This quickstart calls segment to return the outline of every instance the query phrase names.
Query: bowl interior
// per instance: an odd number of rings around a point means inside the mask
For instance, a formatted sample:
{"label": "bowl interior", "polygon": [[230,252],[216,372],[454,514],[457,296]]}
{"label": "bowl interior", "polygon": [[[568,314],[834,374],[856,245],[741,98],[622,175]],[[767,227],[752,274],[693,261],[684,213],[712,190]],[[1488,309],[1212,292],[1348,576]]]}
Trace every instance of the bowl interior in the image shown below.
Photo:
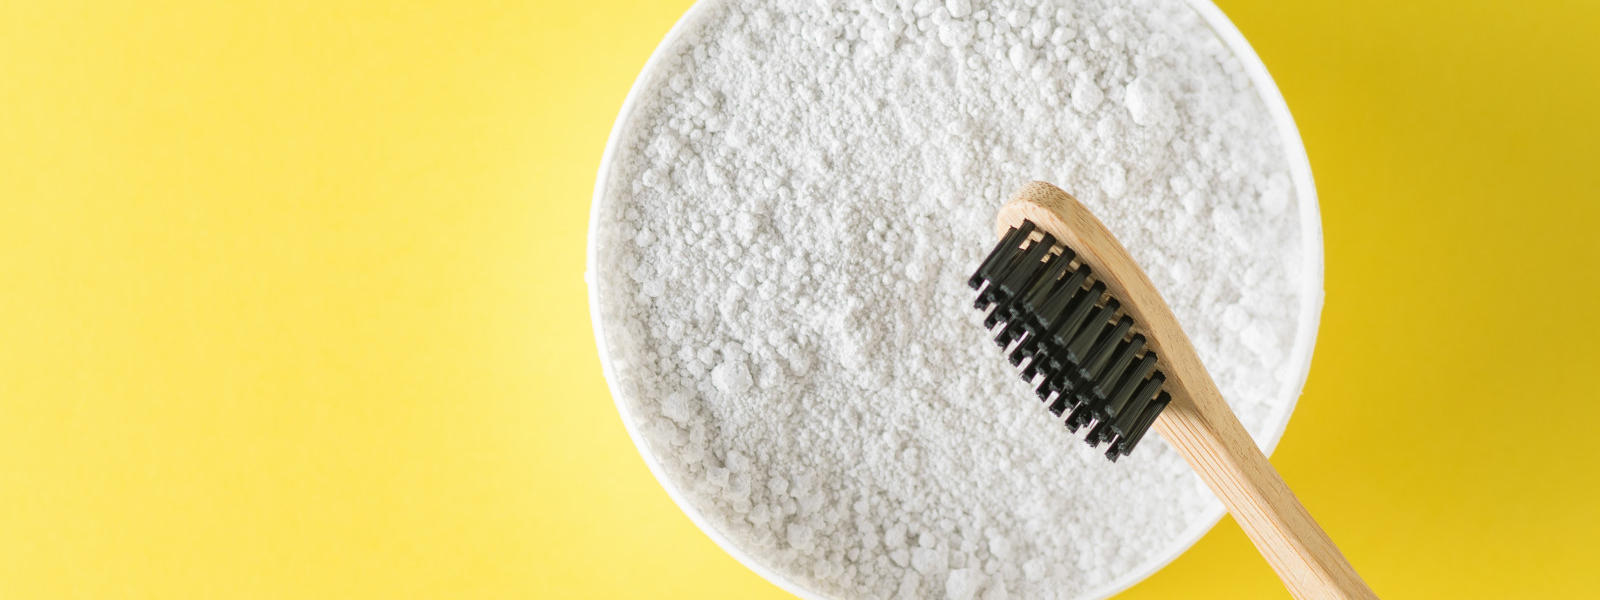
{"label": "bowl interior", "polygon": [[[1302,305],[1297,324],[1295,344],[1290,350],[1290,363],[1295,375],[1291,400],[1269,419],[1269,435],[1258,441],[1269,455],[1280,441],[1307,377],[1323,302],[1323,250],[1320,212],[1306,152],[1286,103],[1258,55],[1220,9],[1208,0],[1186,0],[1239,60],[1276,125],[1297,198],[1302,236]],[[603,372],[625,426],[649,469],[671,498],[699,529],[740,563],[781,588],[801,598],[818,599],[827,597],[777,572],[730,540],[691,502],[642,437],[639,420],[628,403],[615,394],[618,386],[599,305],[599,291],[596,283],[597,237],[602,205],[608,197],[622,133],[630,130],[641,93],[660,73],[665,55],[708,15],[713,4],[732,0],[700,0],[680,18],[651,55],[624,101],[602,157],[591,209],[585,276],[593,325]],[[1220,503],[1213,502],[1204,518],[1176,538],[1165,553],[1105,585],[1084,594],[1079,598],[1105,598],[1124,590],[1161,569],[1198,541],[1225,513]]]}

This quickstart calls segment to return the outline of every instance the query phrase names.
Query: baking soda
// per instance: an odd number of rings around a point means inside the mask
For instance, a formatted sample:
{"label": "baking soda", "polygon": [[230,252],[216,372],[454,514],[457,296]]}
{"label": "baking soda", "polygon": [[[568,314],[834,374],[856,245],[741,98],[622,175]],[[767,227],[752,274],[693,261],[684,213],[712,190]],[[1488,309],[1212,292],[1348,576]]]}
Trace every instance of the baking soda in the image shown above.
{"label": "baking soda", "polygon": [[1238,60],[1198,14],[1181,1],[705,2],[639,82],[630,118],[620,124],[595,218],[592,262],[598,324],[612,387],[645,454],[690,510],[739,551],[793,584],[822,594],[853,597],[1043,598],[1102,593],[1157,565],[1209,523],[1219,505],[1179,457],[1156,437],[1116,465],[1086,447],[1047,412],[992,345],[965,279],[994,244],[993,215],[1012,190],[1036,178],[1071,191],[1107,224],[1160,288],[1244,425],[1259,439],[1274,438],[1302,383],[1295,328],[1307,304],[1299,208],[1279,131]]}

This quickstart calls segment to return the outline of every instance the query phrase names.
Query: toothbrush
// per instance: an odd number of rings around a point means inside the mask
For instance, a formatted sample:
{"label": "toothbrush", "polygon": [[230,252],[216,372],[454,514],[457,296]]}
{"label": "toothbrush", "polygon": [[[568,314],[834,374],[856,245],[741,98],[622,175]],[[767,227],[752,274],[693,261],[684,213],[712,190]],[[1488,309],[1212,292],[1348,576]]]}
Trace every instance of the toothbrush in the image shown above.
{"label": "toothbrush", "polygon": [[996,216],[996,230],[1002,239],[968,282],[978,293],[977,308],[988,312],[984,322],[1051,412],[1073,432],[1087,428],[1086,441],[1092,446],[1105,445],[1105,455],[1112,461],[1129,454],[1152,426],[1182,455],[1222,501],[1295,599],[1377,598],[1287,486],[1229,408],[1176,319],[1152,283],[1105,226],[1071,195],[1049,183],[1033,182],[1020,189]]}

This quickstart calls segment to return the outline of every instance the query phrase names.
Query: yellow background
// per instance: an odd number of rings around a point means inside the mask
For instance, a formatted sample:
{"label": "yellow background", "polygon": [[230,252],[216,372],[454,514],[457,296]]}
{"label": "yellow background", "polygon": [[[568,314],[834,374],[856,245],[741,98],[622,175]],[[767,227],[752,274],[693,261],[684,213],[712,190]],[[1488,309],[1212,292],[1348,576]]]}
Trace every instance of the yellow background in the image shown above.
{"label": "yellow background", "polygon": [[[727,557],[683,517],[651,478],[624,432],[598,370],[581,276],[590,192],[605,138],[633,77],[688,1],[514,2],[0,2],[0,598],[369,597],[779,597],[783,594]],[[1600,365],[1600,232],[1600,5],[1578,2],[1223,1],[1277,79],[1303,131],[1320,191],[1326,231],[1328,297],[1310,383],[1274,461],[1377,591],[1394,598],[1592,597],[1600,595],[1596,365]],[[1194,548],[1126,598],[1280,597],[1282,588],[1227,519]]]}

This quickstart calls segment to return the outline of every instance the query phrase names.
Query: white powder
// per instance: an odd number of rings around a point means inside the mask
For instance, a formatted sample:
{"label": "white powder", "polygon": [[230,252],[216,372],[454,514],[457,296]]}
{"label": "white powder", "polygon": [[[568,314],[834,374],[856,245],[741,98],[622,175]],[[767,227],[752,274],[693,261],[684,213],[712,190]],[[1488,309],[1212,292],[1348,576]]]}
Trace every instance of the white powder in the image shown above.
{"label": "white powder", "polygon": [[609,355],[609,379],[647,456],[692,511],[734,547],[793,583],[824,594],[855,597],[1044,598],[1092,594],[1158,562],[1216,513],[1215,500],[1170,448],[1155,437],[1118,464],[1110,464],[1055,422],[991,344],[964,281],[993,243],[992,215],[1013,189],[1034,178],[1071,190],[1116,233],[1166,296],[1237,413],[1258,440],[1274,436],[1303,379],[1292,350],[1304,306],[1298,201],[1274,122],[1238,61],[1198,15],[1183,2],[895,0],[824,2],[705,2],[638,85],[631,119],[620,124],[596,214],[593,263],[601,345]]}

